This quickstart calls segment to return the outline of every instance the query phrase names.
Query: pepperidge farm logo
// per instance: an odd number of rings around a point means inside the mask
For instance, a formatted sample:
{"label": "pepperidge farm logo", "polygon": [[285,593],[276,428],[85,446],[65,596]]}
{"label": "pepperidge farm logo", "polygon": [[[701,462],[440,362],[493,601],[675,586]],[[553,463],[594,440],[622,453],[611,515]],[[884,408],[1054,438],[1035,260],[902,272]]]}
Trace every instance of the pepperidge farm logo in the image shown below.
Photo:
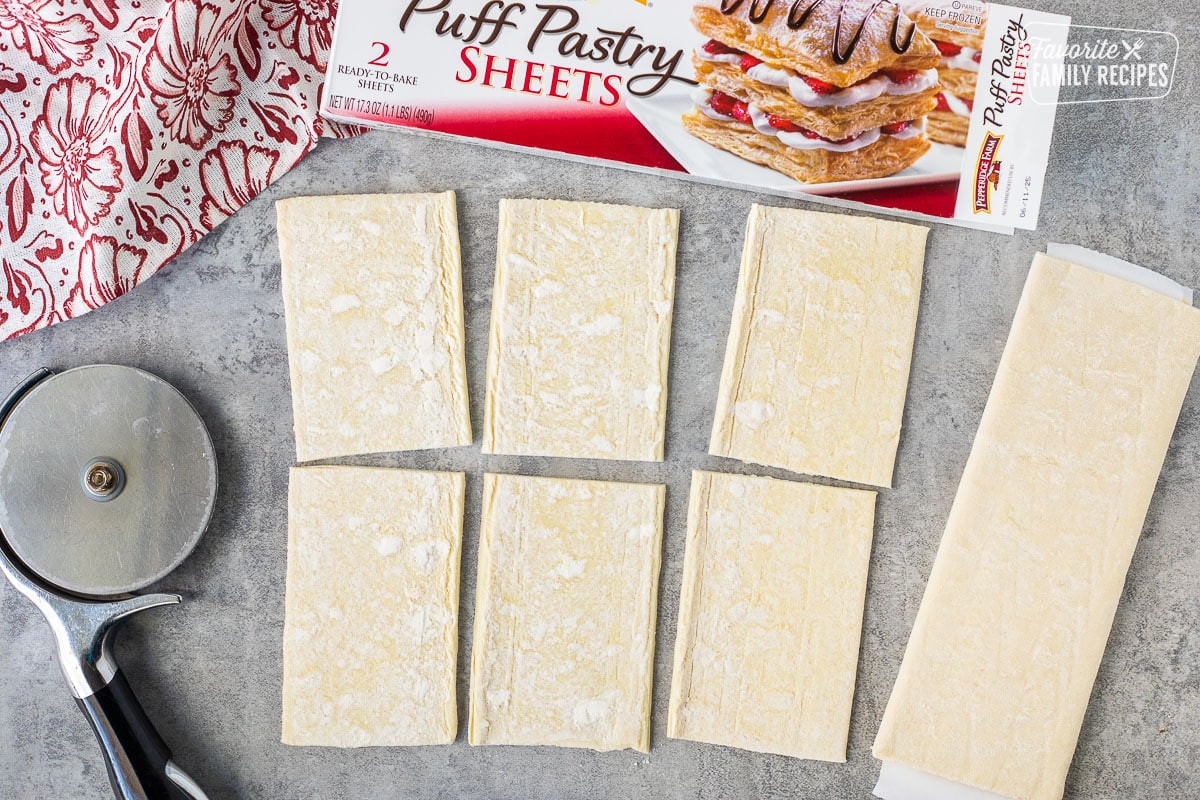
{"label": "pepperidge farm logo", "polygon": [[989,131],[985,135],[977,161],[975,177],[973,210],[975,214],[984,213],[991,213],[992,192],[999,187],[1002,164],[998,157],[998,149],[1004,137],[996,135]]}

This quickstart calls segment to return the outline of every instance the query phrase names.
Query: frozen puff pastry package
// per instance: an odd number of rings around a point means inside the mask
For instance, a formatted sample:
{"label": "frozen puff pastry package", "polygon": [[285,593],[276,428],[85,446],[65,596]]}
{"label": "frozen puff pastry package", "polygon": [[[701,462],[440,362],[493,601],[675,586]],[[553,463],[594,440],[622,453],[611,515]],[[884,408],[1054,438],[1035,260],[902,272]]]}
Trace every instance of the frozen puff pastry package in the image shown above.
{"label": "frozen puff pastry package", "polygon": [[454,193],[435,194],[298,197],[278,201],[277,210],[297,457],[302,462],[338,456],[470,445],[472,441],[466,388],[460,254]]}
{"label": "frozen puff pastry package", "polygon": [[1190,306],[1190,292],[1152,272],[1078,248],[1054,248],[1034,260],[874,748],[883,765],[876,795],[887,800],[1059,800],[1128,570],[1200,350],[1200,312]]}
{"label": "frozen puff pastry package", "polygon": [[927,229],[905,223],[755,205],[750,213],[710,447],[713,455],[875,486],[890,487],[901,428],[920,297]]}
{"label": "frozen puff pastry package", "polygon": [[487,369],[483,453],[649,461],[663,460],[668,364],[679,211],[589,203],[534,200],[503,200],[500,205],[498,250]]}
{"label": "frozen puff pastry package", "polygon": [[693,473],[683,580],[668,723],[668,736],[764,752],[837,762],[845,761],[873,530],[875,492],[699,471]]}
{"label": "frozen puff pastry package", "polygon": [[346,747],[444,744],[454,741],[457,732],[456,685],[459,581],[464,474],[334,466],[292,468],[289,489],[288,555],[283,656],[283,744]]}
{"label": "frozen puff pastry package", "polygon": [[648,752],[656,608],[665,486],[486,474],[484,484],[471,673],[469,739],[472,745],[546,745],[611,750],[630,748]]}

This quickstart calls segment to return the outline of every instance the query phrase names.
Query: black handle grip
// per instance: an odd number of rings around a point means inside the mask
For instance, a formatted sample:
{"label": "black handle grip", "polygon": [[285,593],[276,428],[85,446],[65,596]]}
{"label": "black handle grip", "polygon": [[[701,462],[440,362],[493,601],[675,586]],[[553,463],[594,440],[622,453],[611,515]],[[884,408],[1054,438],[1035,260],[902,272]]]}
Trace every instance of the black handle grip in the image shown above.
{"label": "black handle grip", "polygon": [[171,758],[169,749],[149,720],[121,671],[117,670],[107,685],[87,698],[77,699],[77,703],[88,719],[102,747],[112,788],[119,800],[192,800],[193,796],[186,792],[167,776],[167,765]]}

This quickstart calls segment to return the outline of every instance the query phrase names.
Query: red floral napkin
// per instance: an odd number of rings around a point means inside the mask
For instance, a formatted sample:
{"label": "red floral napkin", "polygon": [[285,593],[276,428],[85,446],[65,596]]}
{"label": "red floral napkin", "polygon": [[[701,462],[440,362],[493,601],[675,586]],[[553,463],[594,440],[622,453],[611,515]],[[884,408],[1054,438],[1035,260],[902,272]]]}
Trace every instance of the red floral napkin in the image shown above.
{"label": "red floral napkin", "polygon": [[293,0],[0,0],[0,181],[5,211],[0,221],[0,341],[80,315],[130,291],[301,160],[321,136],[346,136],[358,131],[316,117],[337,2]]}

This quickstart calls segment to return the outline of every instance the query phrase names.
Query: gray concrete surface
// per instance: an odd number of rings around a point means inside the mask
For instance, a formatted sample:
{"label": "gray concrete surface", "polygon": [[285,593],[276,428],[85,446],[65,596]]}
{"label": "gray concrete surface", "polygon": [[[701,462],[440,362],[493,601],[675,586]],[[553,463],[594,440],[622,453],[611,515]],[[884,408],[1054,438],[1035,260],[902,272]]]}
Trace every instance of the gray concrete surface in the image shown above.
{"label": "gray concrete surface", "polygon": [[[1164,101],[1064,108],[1060,112],[1041,230],[1008,237],[938,226],[931,232],[916,351],[894,490],[881,493],[847,765],[807,762],[670,740],[665,729],[690,469],[701,467],[740,468],[705,455],[736,276],[743,225],[751,201],[803,205],[764,196],[388,133],[322,144],[307,160],[139,290],[84,318],[0,345],[0,386],[8,387],[36,367],[113,361],[153,370],[182,389],[209,423],[218,451],[222,479],[218,511],[198,551],[162,585],[188,595],[183,606],[149,613],[131,623],[120,641],[119,656],[177,758],[216,799],[435,798],[867,798],[878,770],[869,747],[885,705],[1032,255],[1048,241],[1079,243],[1156,268],[1200,288],[1195,220],[1200,172],[1196,74],[1200,10],[1180,1],[1096,6],[1079,0],[1044,5],[1100,25],[1173,29],[1183,41],[1176,90]],[[473,448],[348,460],[355,463],[467,470],[469,477],[464,550],[459,679],[460,731],[464,728],[482,471],[496,470],[666,482],[669,486],[656,657],[652,752],[603,754],[546,748],[470,748],[462,731],[453,747],[348,751],[285,748],[279,742],[287,470],[294,457],[273,200],[298,194],[448,190],[459,191],[473,421],[479,426],[498,199],[509,196],[556,197],[681,207],[683,211],[665,465],[637,465],[483,457]],[[1200,797],[1200,547],[1200,380],[1189,395],[1136,555],[1068,781],[1067,797],[1077,800]],[[0,798],[102,798],[110,796],[98,749],[60,679],[44,622],[22,598],[0,583]]]}

